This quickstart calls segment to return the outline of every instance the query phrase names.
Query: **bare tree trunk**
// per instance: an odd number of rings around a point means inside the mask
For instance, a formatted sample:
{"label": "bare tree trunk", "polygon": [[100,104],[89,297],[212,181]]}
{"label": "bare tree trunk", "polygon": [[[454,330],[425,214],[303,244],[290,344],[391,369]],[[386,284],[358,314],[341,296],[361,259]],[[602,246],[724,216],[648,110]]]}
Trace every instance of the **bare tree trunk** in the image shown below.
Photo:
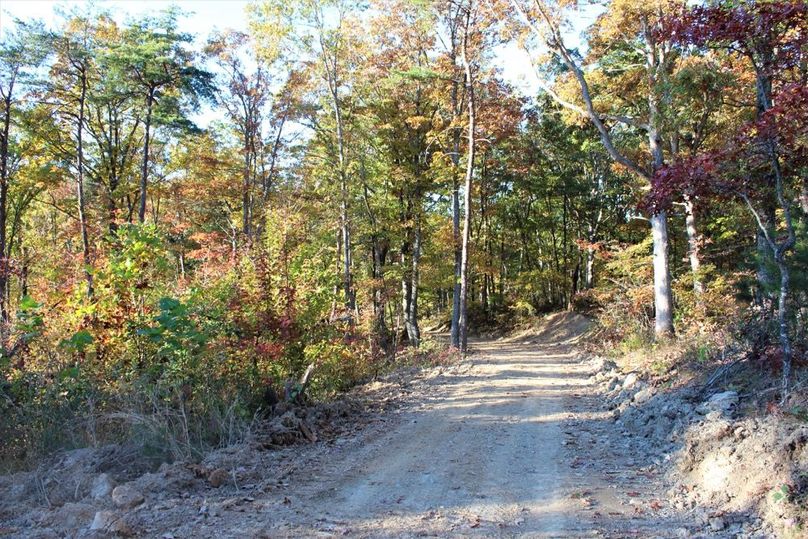
{"label": "bare tree trunk", "polygon": [[780,290],[778,302],[778,320],[779,336],[783,357],[782,384],[782,399],[785,403],[789,391],[793,354],[790,339],[788,325],[788,299],[790,291],[790,273],[785,258],[785,253],[781,252],[776,256],[776,260],[780,274]]}
{"label": "bare tree trunk", "polygon": [[[461,114],[460,82],[456,72],[452,78],[451,95],[452,119],[453,124],[451,153],[452,167],[452,226],[454,274],[450,335],[451,345],[456,348],[460,348],[460,325],[461,267],[462,261],[460,231],[460,199],[458,175],[460,156],[461,131],[458,126]],[[456,65],[457,61],[456,55],[458,40],[456,18],[451,25],[451,43],[450,58],[453,69]]]}
{"label": "bare tree trunk", "polygon": [[775,195],[782,211],[782,216],[787,234],[786,238],[778,246],[776,238],[769,236],[769,241],[774,247],[774,258],[780,272],[780,292],[778,302],[778,315],[779,335],[783,356],[782,391],[782,402],[785,403],[790,389],[790,379],[793,355],[788,326],[788,302],[790,290],[790,274],[785,255],[796,246],[796,235],[791,216],[791,207],[785,196],[783,179],[775,140],[769,140],[769,154],[775,178]]}
{"label": "bare tree trunk", "polygon": [[585,288],[589,289],[593,288],[594,284],[594,273],[595,251],[594,247],[588,246],[586,250],[585,277]]}
{"label": "bare tree trunk", "polygon": [[700,271],[701,267],[700,254],[700,249],[701,239],[699,236],[696,225],[695,209],[692,197],[686,194],[684,200],[686,229],[688,244],[688,252],[690,265],[693,278],[693,290],[698,298],[703,294],[704,288],[701,278]]}
{"label": "bare tree trunk", "polygon": [[[669,337],[674,335],[673,314],[673,304],[670,269],[668,257],[668,248],[669,242],[666,212],[660,211],[651,216],[653,247],[655,322],[655,333],[657,337]],[[663,150],[660,139],[660,116],[658,100],[655,90],[660,72],[664,73],[664,52],[658,48],[650,36],[650,32],[646,31],[647,75],[650,89],[648,96],[649,115],[648,122],[648,138],[654,174],[664,165]]]}
{"label": "bare tree trunk", "polygon": [[373,262],[372,273],[374,284],[372,292],[373,296],[374,321],[373,328],[374,334],[378,340],[379,346],[385,354],[390,354],[390,349],[391,341],[385,318],[385,310],[386,306],[384,301],[383,286],[384,276],[383,269],[387,253],[387,247],[382,245],[378,237],[374,235],[372,239]]}
{"label": "bare tree trunk", "polygon": [[451,344],[456,348],[460,348],[460,310],[461,302],[460,298],[461,294],[461,274],[462,256],[460,247],[461,243],[460,234],[460,202],[459,185],[456,176],[453,181],[452,205],[453,238],[454,272],[453,297],[452,306],[451,329]]}
{"label": "bare tree trunk", "polygon": [[336,85],[336,81],[332,81],[332,92],[331,90],[336,126],[336,139],[338,154],[338,158],[340,189],[340,225],[342,238],[343,260],[343,286],[345,297],[345,306],[348,311],[354,313],[356,306],[352,278],[352,262],[351,235],[349,226],[348,205],[348,185],[344,141],[344,129],[343,122]]}
{"label": "bare tree trunk", "polygon": [[[336,232],[335,257],[335,272],[338,277],[342,270],[342,266],[341,262],[342,256],[342,231],[341,229]],[[333,292],[333,297],[329,319],[333,322],[336,318],[337,304],[340,287],[339,282],[335,281]]]}
{"label": "bare tree trunk", "polygon": [[663,210],[650,217],[652,230],[653,244],[655,327],[656,336],[673,336],[673,327],[671,281],[668,263],[668,234],[666,214]]}
{"label": "bare tree trunk", "polygon": [[[587,224],[587,241],[584,284],[585,289],[592,289],[594,286],[594,269],[596,249],[594,245],[597,239],[599,230],[603,217],[603,206],[598,207],[598,212],[594,222],[590,221]],[[593,195],[597,195],[599,191],[600,183],[598,190],[593,189]]]}
{"label": "bare tree trunk", "polygon": [[[757,305],[767,312],[771,312],[773,299],[772,294],[772,290],[776,287],[775,280],[770,269],[770,265],[772,261],[771,253],[767,239],[761,228],[757,228],[755,239],[757,260],[756,271],[756,277],[758,289],[755,295],[755,300]],[[772,216],[772,212],[765,211],[761,217],[762,225],[769,231]]]}
{"label": "bare tree trunk", "polygon": [[150,133],[154,95],[154,90],[149,90],[146,104],[147,108],[144,129],[144,137],[143,156],[140,183],[138,217],[139,223],[143,224],[145,222],[147,198],[149,159]]}
{"label": "bare tree trunk", "polygon": [[251,190],[252,162],[250,132],[251,118],[245,118],[244,147],[244,165],[242,185],[242,232],[248,243],[251,233]]}
{"label": "bare tree trunk", "polygon": [[420,344],[420,330],[418,322],[419,272],[419,268],[422,245],[422,237],[420,211],[417,211],[415,218],[414,237],[412,253],[412,263],[410,276],[411,282],[410,286],[411,296],[408,325],[408,331],[411,344],[417,348]]}
{"label": "bare tree trunk", "polygon": [[6,327],[9,321],[8,296],[7,297],[8,269],[7,234],[8,181],[8,160],[11,114],[12,97],[15,80],[14,75],[10,79],[7,92],[3,99],[3,115],[2,138],[0,138],[0,319],[0,346],[5,352],[7,334]]}
{"label": "bare tree trunk", "polygon": [[402,210],[401,219],[406,223],[414,220],[414,226],[406,226],[406,236],[400,250],[400,262],[402,269],[401,281],[402,299],[402,314],[404,326],[409,344],[415,347],[419,346],[420,340],[420,331],[418,325],[418,311],[417,307],[418,295],[418,276],[421,246],[420,214],[417,209],[413,214],[411,202],[407,201],[407,210]]}
{"label": "bare tree trunk", "polygon": [[77,196],[78,214],[81,232],[83,253],[83,263],[87,287],[87,296],[91,298],[93,295],[93,277],[90,265],[90,251],[87,222],[85,212],[84,175],[83,138],[83,128],[85,113],[85,106],[87,86],[87,78],[86,67],[80,66],[80,81],[81,87],[79,101],[79,113],[77,123]]}
{"label": "bare tree trunk", "polygon": [[468,55],[468,42],[470,37],[472,12],[474,8],[474,0],[469,0],[468,8],[465,14],[465,20],[461,51],[461,57],[465,72],[468,118],[468,144],[464,196],[464,213],[461,257],[459,327],[460,349],[464,354],[467,350],[468,329],[468,313],[467,306],[468,292],[471,219],[472,187],[476,144],[475,111],[475,98],[471,64]]}
{"label": "bare tree trunk", "polygon": [[412,302],[412,281],[407,267],[408,263],[407,256],[410,249],[409,243],[410,239],[407,238],[401,250],[399,259],[402,270],[401,281],[401,306],[404,329],[407,337],[411,342],[412,337],[412,333],[410,325],[410,313]]}

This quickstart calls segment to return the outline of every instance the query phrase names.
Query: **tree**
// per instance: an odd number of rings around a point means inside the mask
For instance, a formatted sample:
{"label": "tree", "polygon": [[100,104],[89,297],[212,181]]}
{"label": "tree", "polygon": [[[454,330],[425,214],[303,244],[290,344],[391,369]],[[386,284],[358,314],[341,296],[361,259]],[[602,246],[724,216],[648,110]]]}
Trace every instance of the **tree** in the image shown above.
{"label": "tree", "polygon": [[467,97],[468,138],[466,158],[466,167],[464,193],[464,211],[461,256],[460,279],[459,334],[459,348],[464,354],[467,350],[468,334],[468,294],[472,193],[472,185],[474,173],[474,164],[476,148],[476,127],[475,123],[476,115],[475,82],[471,56],[471,43],[477,22],[479,8],[474,0],[469,0],[467,4],[463,6],[461,13],[462,20],[461,41],[461,60],[465,76],[465,86]]}
{"label": "tree", "polygon": [[333,114],[333,135],[337,161],[336,172],[339,191],[339,220],[340,224],[339,249],[342,261],[342,284],[346,311],[352,319],[356,310],[356,294],[353,282],[353,252],[349,211],[350,207],[351,169],[347,154],[344,106],[347,79],[351,69],[351,55],[355,54],[357,42],[351,34],[352,30],[357,30],[354,17],[361,5],[354,0],[301,0],[291,3],[274,0],[267,0],[252,7],[250,12],[253,31],[263,36],[262,53],[269,59],[274,59],[284,51],[297,61],[307,62],[324,83],[329,105]]}
{"label": "tree", "polygon": [[[578,87],[577,97],[583,102],[583,106],[570,102],[554,91],[547,92],[562,105],[587,118],[598,130],[602,143],[613,160],[638,176],[650,182],[654,175],[665,163],[663,142],[660,86],[664,87],[672,68],[671,43],[661,39],[655,29],[661,22],[658,14],[667,8],[667,4],[654,5],[630,0],[613,4],[599,22],[602,28],[600,39],[604,39],[613,34],[629,36],[629,45],[644,62],[644,102],[647,115],[645,121],[621,114],[604,113],[596,108],[595,100],[588,77],[572,50],[566,46],[562,30],[565,16],[563,6],[554,12],[544,0],[534,0],[530,5],[520,0],[511,0],[511,4],[534,35],[544,43],[568,70]],[[670,266],[668,259],[668,237],[667,214],[663,209],[650,215],[653,245],[655,332],[658,337],[672,336],[674,332]],[[647,138],[650,166],[645,166],[616,147],[610,123],[644,131]]]}
{"label": "tree", "polygon": [[211,98],[210,74],[194,65],[194,54],[186,47],[193,40],[190,35],[177,32],[178,11],[170,10],[157,18],[147,18],[133,23],[125,29],[120,43],[114,46],[109,59],[110,64],[127,73],[131,80],[131,91],[140,97],[145,108],[142,160],[138,200],[138,219],[142,224],[145,220],[148,192],[148,182],[150,171],[150,146],[155,125],[191,126],[184,116],[184,106],[195,106],[199,97]]}
{"label": "tree", "polygon": [[87,209],[85,191],[85,153],[84,136],[88,113],[88,92],[92,83],[91,78],[95,69],[94,60],[95,53],[94,32],[88,17],[73,16],[66,25],[64,33],[55,37],[57,56],[52,72],[51,88],[50,92],[55,98],[58,113],[65,119],[69,129],[75,133],[74,140],[77,214],[79,223],[82,248],[82,261],[86,283],[86,296],[93,298],[93,277],[87,217]]}
{"label": "tree", "polygon": [[[93,184],[102,187],[105,210],[104,212],[109,236],[114,237],[121,221],[131,222],[137,205],[132,199],[132,193],[137,194],[136,178],[142,120],[140,101],[133,94],[127,71],[118,60],[116,51],[124,38],[121,28],[106,15],[99,14],[96,22],[98,47],[94,59],[98,72],[104,76],[98,76],[90,90],[89,108],[86,129],[94,147],[88,158],[87,173]],[[122,213],[126,205],[126,215]]]}
{"label": "tree", "polygon": [[3,328],[2,345],[5,350],[5,327],[9,320],[8,287],[11,266],[7,241],[8,202],[9,184],[12,178],[10,163],[12,148],[14,114],[18,112],[19,99],[18,95],[35,70],[45,58],[46,53],[41,40],[42,30],[40,26],[27,24],[15,20],[15,31],[6,34],[6,38],[0,46],[0,261],[0,316]]}
{"label": "tree", "polygon": [[[433,156],[436,150],[435,130],[439,105],[434,85],[439,77],[429,53],[434,45],[434,15],[422,6],[398,0],[378,4],[379,15],[372,20],[373,29],[378,29],[372,56],[369,55],[368,78],[379,80],[370,90],[367,99],[368,126],[364,136],[376,143],[379,154],[373,157],[381,161],[397,179],[392,185],[381,187],[397,198],[397,223],[388,225],[388,229],[399,228],[398,234],[402,315],[408,343],[417,347],[420,342],[419,311],[421,259],[424,245],[427,196],[434,186]],[[383,241],[380,237],[378,221],[385,217],[382,207],[372,215],[376,225],[371,238],[374,252],[385,253],[382,243],[389,246],[390,234]],[[367,190],[364,199],[369,199],[370,190],[367,174],[360,174]],[[369,168],[363,160],[363,172]]]}
{"label": "tree", "polygon": [[226,96],[220,99],[226,110],[229,118],[237,128],[243,144],[242,217],[242,233],[249,244],[253,231],[254,196],[253,191],[260,169],[259,159],[262,155],[262,123],[264,112],[269,96],[269,82],[268,75],[261,59],[246,57],[257,66],[251,72],[247,72],[242,58],[249,53],[250,43],[247,34],[232,31],[212,36],[206,47],[206,53],[216,61],[220,69],[224,71],[224,86],[228,92]]}
{"label": "tree", "polygon": [[460,168],[462,132],[462,118],[465,100],[464,70],[459,61],[461,53],[464,2],[449,0],[447,2],[436,4],[441,13],[448,39],[444,45],[446,49],[445,53],[448,61],[448,76],[450,83],[450,131],[451,135],[447,141],[446,153],[451,157],[451,200],[454,270],[450,338],[453,347],[460,349],[460,334],[462,253],[462,247],[460,223],[461,217],[459,172]]}
{"label": "tree", "polygon": [[[788,308],[791,278],[787,257],[797,244],[791,199],[786,192],[800,182],[804,190],[805,180],[799,180],[801,167],[805,164],[805,154],[800,142],[806,135],[805,106],[808,102],[804,53],[808,37],[808,7],[802,2],[767,3],[744,2],[693,8],[667,20],[662,30],[673,35],[682,43],[723,48],[748,60],[755,75],[756,104],[755,119],[745,125],[729,145],[690,158],[658,172],[654,193],[656,200],[668,201],[671,192],[700,190],[710,193],[729,193],[741,198],[757,224],[759,250],[766,249],[774,261],[780,274],[778,305],[778,333],[783,356],[782,399],[786,399],[789,389],[793,353],[789,331]],[[770,278],[760,265],[757,278],[766,286]],[[779,217],[782,226],[775,226]],[[778,227],[783,233],[778,236]]]}

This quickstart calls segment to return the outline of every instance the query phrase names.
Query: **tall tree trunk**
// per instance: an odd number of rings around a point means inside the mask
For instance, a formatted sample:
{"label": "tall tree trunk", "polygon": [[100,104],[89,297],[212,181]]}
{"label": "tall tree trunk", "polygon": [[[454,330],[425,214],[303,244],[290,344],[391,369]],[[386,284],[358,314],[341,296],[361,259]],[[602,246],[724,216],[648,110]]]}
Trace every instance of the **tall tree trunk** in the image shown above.
{"label": "tall tree trunk", "polygon": [[[454,76],[452,82],[451,98],[452,114],[452,122],[455,127],[452,130],[452,147],[451,151],[452,169],[452,227],[454,270],[454,276],[450,336],[452,347],[460,348],[461,267],[462,261],[460,231],[460,197],[458,176],[461,135],[459,124],[461,114],[460,85],[458,78]],[[456,65],[456,52],[457,42],[456,27],[452,27],[451,39],[452,46],[451,55],[452,67]]]}
{"label": "tall tree trunk", "polygon": [[655,318],[655,334],[660,337],[672,336],[674,332],[673,325],[673,318],[671,284],[671,279],[668,262],[668,231],[666,214],[663,210],[651,216],[651,221],[653,244],[654,288]]}
{"label": "tall tree trunk", "polygon": [[338,153],[339,178],[340,186],[340,226],[342,238],[343,260],[343,267],[342,271],[345,306],[353,319],[353,313],[356,309],[355,296],[352,279],[352,260],[351,237],[348,212],[349,206],[348,180],[346,166],[344,139],[344,129],[342,115],[335,81],[333,80],[331,94],[336,126],[336,141]]}
{"label": "tall tree trunk", "polygon": [[82,248],[84,272],[87,285],[87,296],[92,299],[93,293],[93,277],[90,265],[90,250],[85,207],[84,182],[83,128],[85,113],[85,106],[87,86],[87,76],[86,69],[83,65],[80,69],[80,83],[79,112],[77,124],[77,196],[78,214],[80,226],[82,242]]}
{"label": "tall tree trunk", "polygon": [[5,351],[7,335],[7,325],[9,321],[9,314],[7,289],[9,264],[7,248],[7,239],[6,230],[7,226],[8,188],[8,160],[12,96],[15,77],[11,77],[9,84],[9,88],[3,100],[3,115],[2,138],[0,142],[0,338],[0,347]]}
{"label": "tall tree trunk", "polygon": [[250,213],[251,203],[251,191],[252,163],[250,133],[250,120],[245,118],[244,147],[244,166],[242,184],[242,232],[248,243],[251,233],[251,217]]}
{"label": "tall tree trunk", "polygon": [[[336,232],[335,255],[335,273],[338,277],[342,270],[342,262],[341,264],[342,256],[342,230],[341,228]],[[333,291],[333,297],[329,319],[333,322],[337,316],[337,310],[338,296],[340,289],[340,283],[335,280]]]}
{"label": "tall tree trunk", "polygon": [[412,251],[410,282],[411,297],[408,322],[407,327],[411,344],[417,348],[420,344],[420,330],[418,322],[419,275],[419,269],[422,245],[422,236],[420,212],[417,208],[415,217],[414,236]]}
{"label": "tall tree trunk", "polygon": [[785,401],[789,391],[793,354],[789,333],[788,322],[788,302],[790,290],[790,275],[784,252],[779,252],[776,257],[776,261],[780,274],[780,289],[778,301],[778,320],[779,338],[781,346],[783,358],[782,381],[782,400]]}
{"label": "tall tree trunk", "polygon": [[779,239],[772,234],[767,237],[780,273],[780,290],[778,302],[778,317],[779,335],[783,357],[782,388],[782,395],[781,400],[784,405],[788,397],[793,356],[788,327],[788,303],[790,291],[790,275],[786,255],[796,246],[796,233],[793,225],[790,201],[785,197],[783,176],[778,154],[776,140],[768,140],[768,151],[773,173],[775,180],[775,196],[781,211],[784,227],[787,233],[786,237],[778,244]]}
{"label": "tall tree trunk", "polygon": [[[773,291],[776,287],[775,280],[770,268],[773,261],[767,240],[761,228],[757,228],[755,236],[756,256],[757,260],[756,269],[757,290],[755,294],[755,303],[765,311],[771,312],[772,307]],[[761,215],[762,224],[767,230],[772,231],[770,223],[772,223],[773,211],[764,210],[763,215]]]}
{"label": "tall tree trunk", "polygon": [[[701,265],[700,252],[701,238],[697,230],[695,203],[692,194],[685,192],[683,196],[683,204],[685,211],[685,228],[688,245],[688,257],[690,264],[693,283],[693,289],[697,302],[701,302],[701,297],[704,291],[704,286],[701,278],[700,269]],[[670,137],[670,148],[672,159],[676,160],[679,154],[679,136],[677,132],[673,132]],[[676,261],[676,253],[672,252],[673,257]]]}
{"label": "tall tree trunk", "polygon": [[[410,326],[410,313],[412,302],[412,281],[410,275],[410,271],[408,268],[408,255],[411,249],[411,238],[407,237],[402,247],[399,256],[400,265],[402,270],[401,281],[401,307],[403,322],[403,330],[406,334],[407,339],[411,341],[412,337],[412,332]],[[396,331],[401,331],[400,326]]]}
{"label": "tall tree trunk", "polygon": [[[651,216],[653,251],[655,318],[655,333],[657,337],[669,337],[674,335],[673,314],[673,300],[672,296],[670,267],[668,257],[668,250],[669,242],[666,211],[660,211]],[[650,32],[646,31],[647,53],[647,63],[646,67],[650,90],[648,96],[649,115],[648,128],[648,138],[654,175],[664,164],[664,157],[660,137],[660,116],[658,98],[655,92],[660,71],[664,73],[664,67],[665,61],[652,38]],[[647,29],[647,21],[643,24]]]}
{"label": "tall tree trunk", "polygon": [[143,224],[145,221],[147,198],[148,174],[149,166],[150,132],[152,117],[152,113],[154,98],[154,90],[150,89],[147,95],[146,106],[147,108],[144,129],[144,137],[143,154],[139,198],[138,217],[139,223]]}
{"label": "tall tree trunk", "polygon": [[704,288],[701,278],[700,271],[701,266],[700,255],[700,246],[701,242],[697,229],[694,203],[691,195],[685,195],[684,200],[686,229],[688,244],[688,253],[693,279],[693,290],[698,298],[703,294]]}
{"label": "tall tree trunk", "polygon": [[372,275],[374,284],[372,292],[373,300],[373,313],[374,317],[373,328],[373,332],[377,340],[382,351],[386,354],[390,353],[391,340],[385,319],[385,306],[383,285],[384,277],[384,266],[387,253],[387,247],[380,241],[378,237],[374,234],[372,238]]}
{"label": "tall tree trunk", "polygon": [[595,251],[594,247],[588,246],[586,250],[585,289],[592,289],[594,285],[594,273]]}
{"label": "tall tree trunk", "polygon": [[461,284],[461,270],[462,260],[460,230],[460,202],[459,183],[456,176],[453,180],[452,205],[453,241],[454,269],[454,279],[452,301],[451,332],[451,343],[453,347],[460,348],[460,330]]}
{"label": "tall tree trunk", "polygon": [[597,239],[598,231],[602,218],[604,208],[600,207],[594,224],[590,221],[587,225],[587,241],[585,267],[584,287],[591,290],[594,286],[594,267],[596,250],[594,245]]}
{"label": "tall tree trunk", "polygon": [[107,211],[108,227],[110,237],[114,238],[118,228],[117,223],[117,206],[115,198],[115,192],[119,184],[117,158],[116,151],[119,145],[119,141],[117,121],[117,115],[113,116],[113,109],[111,105],[107,105],[107,112],[108,130],[106,144],[109,163],[109,167]]}
{"label": "tall tree trunk", "polygon": [[[756,297],[759,306],[769,313],[774,307],[774,297],[773,292],[777,286],[776,281],[771,270],[772,266],[777,264],[773,257],[773,252],[770,248],[770,244],[763,230],[764,227],[770,235],[774,233],[776,220],[775,202],[771,198],[764,203],[763,212],[760,216],[763,229],[759,227],[756,234],[757,263],[756,276],[758,283],[758,289]],[[756,119],[760,119],[772,106],[772,85],[771,78],[760,69],[756,69]],[[776,180],[773,173],[767,179],[771,188],[775,186]]]}
{"label": "tall tree trunk", "polygon": [[469,57],[468,45],[472,23],[471,18],[474,7],[474,0],[469,0],[468,9],[465,14],[465,20],[461,51],[461,57],[465,72],[468,118],[468,144],[464,194],[464,212],[461,257],[459,327],[460,349],[464,354],[467,350],[468,340],[468,311],[467,307],[469,276],[470,237],[471,225],[472,187],[476,144],[475,111],[475,99],[471,65]]}

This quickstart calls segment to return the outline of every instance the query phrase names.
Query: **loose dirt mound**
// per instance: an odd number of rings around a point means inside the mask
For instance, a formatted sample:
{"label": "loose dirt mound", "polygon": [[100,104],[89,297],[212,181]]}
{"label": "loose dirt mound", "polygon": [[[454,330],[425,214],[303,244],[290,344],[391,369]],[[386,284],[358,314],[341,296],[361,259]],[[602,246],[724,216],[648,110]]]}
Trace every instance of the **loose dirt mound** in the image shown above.
{"label": "loose dirt mound", "polygon": [[683,450],[679,452],[673,476],[681,486],[681,494],[689,503],[713,507],[730,518],[751,511],[763,517],[780,536],[806,536],[808,510],[805,504],[808,497],[808,427],[782,418],[774,417],[734,419],[730,418],[708,418],[701,424],[694,425],[686,431]]}
{"label": "loose dirt mound", "polygon": [[695,518],[713,531],[739,537],[805,537],[808,513],[804,505],[808,497],[808,425],[784,414],[767,414],[744,418],[742,411],[744,401],[755,396],[730,390],[707,389],[694,383],[673,389],[637,372],[621,373],[613,362],[598,358],[599,371],[592,380],[600,385],[606,408],[611,410],[614,425],[622,430],[633,452],[647,454],[658,463],[668,463],[669,497],[676,508],[693,512]]}

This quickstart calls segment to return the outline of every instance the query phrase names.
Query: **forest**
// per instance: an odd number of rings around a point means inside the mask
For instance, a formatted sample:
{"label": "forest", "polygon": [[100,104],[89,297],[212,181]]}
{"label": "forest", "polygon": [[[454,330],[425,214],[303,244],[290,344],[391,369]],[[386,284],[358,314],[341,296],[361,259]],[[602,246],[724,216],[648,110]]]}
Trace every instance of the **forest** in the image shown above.
{"label": "forest", "polygon": [[[244,13],[248,31],[217,30],[201,37],[182,31],[186,5],[125,20],[106,11],[103,3],[66,10],[54,25],[2,16],[0,74],[0,469],[18,470],[59,449],[92,446],[135,437],[175,458],[191,458],[242,439],[253,419],[280,400],[328,401],[354,385],[402,366],[448,361],[466,353],[476,335],[512,328],[534,316],[570,309],[596,319],[605,349],[661,355],[654,368],[665,370],[679,359],[705,365],[732,349],[748,350],[757,371],[773,380],[772,405],[785,407],[803,391],[808,306],[808,5],[802,0],[615,0],[586,4],[564,0],[257,0]],[[528,53],[541,88],[527,97],[505,80],[499,62],[510,46]],[[200,110],[214,115],[208,125],[198,125]]]}

